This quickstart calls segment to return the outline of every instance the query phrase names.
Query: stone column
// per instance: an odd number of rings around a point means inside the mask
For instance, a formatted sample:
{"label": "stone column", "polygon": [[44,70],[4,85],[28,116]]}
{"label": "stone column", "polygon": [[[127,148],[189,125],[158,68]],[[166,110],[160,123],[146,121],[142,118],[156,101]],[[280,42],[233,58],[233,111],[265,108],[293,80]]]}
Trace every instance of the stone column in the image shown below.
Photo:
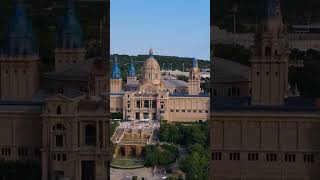
{"label": "stone column", "polygon": [[125,146],[125,157],[129,157],[131,153],[130,150],[130,146]]}
{"label": "stone column", "polygon": [[142,147],[140,146],[136,146],[136,156],[137,158],[141,157],[141,155]]}
{"label": "stone column", "polygon": [[100,134],[99,129],[99,122],[96,122],[96,149],[99,149],[100,147],[100,145],[101,141],[100,143],[99,132]]}
{"label": "stone column", "polygon": [[80,131],[78,139],[79,138],[80,138],[80,142],[79,140],[80,144],[79,146],[80,146],[81,149],[83,146],[83,137],[82,133],[83,127],[81,122],[79,122],[79,128],[80,126],[79,133]]}

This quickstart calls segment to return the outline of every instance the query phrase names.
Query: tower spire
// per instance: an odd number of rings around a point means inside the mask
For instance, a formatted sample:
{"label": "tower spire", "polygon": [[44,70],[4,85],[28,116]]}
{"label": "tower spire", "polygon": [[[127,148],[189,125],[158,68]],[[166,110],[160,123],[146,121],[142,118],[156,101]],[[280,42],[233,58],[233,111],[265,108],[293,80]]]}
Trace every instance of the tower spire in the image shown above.
{"label": "tower spire", "polygon": [[111,78],[114,79],[121,79],[121,73],[118,62],[117,56],[115,54],[114,62],[112,70]]}
{"label": "tower spire", "polygon": [[193,56],[192,63],[192,67],[194,68],[198,68],[198,60],[194,57]]}
{"label": "tower spire", "polygon": [[133,60],[131,55],[131,62],[130,66],[128,70],[128,77],[135,77],[136,75],[136,73]]}

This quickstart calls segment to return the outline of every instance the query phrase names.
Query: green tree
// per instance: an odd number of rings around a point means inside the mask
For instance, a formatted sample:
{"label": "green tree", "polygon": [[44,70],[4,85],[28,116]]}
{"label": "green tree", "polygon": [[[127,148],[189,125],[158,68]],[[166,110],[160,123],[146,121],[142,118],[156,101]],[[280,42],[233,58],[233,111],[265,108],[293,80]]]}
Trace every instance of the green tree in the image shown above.
{"label": "green tree", "polygon": [[198,144],[195,144],[188,149],[188,154],[184,160],[180,161],[180,166],[182,170],[186,173],[186,179],[189,180],[207,180],[208,178],[209,163],[210,157],[208,150],[204,149],[202,145]]}

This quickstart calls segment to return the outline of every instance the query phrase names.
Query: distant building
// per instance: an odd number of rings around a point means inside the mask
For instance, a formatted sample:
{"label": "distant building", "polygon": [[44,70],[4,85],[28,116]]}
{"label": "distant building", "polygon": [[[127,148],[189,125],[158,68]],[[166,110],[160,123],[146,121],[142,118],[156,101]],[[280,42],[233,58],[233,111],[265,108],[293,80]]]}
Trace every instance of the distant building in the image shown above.
{"label": "distant building", "polygon": [[[128,71],[127,83],[123,86],[120,69],[117,60],[115,60],[110,81],[111,83],[111,112],[122,112],[125,120],[166,120],[170,122],[182,122],[205,121],[209,118],[209,94],[202,91],[200,87],[200,70],[198,67],[198,61],[194,58],[188,75],[189,79],[188,82],[175,79],[167,78],[165,79],[161,73],[159,64],[153,55],[153,51],[152,48],[149,52],[150,57],[145,61],[142,67],[142,78],[138,81],[132,61]],[[171,71],[169,72],[174,73],[178,71]]]}
{"label": "distant building", "polygon": [[[253,56],[251,60],[251,66],[250,70],[252,91],[250,96],[233,97],[219,96],[212,96],[210,103],[211,115],[209,123],[210,133],[210,146],[211,154],[210,173],[211,171],[210,179],[228,180],[257,179],[271,180],[294,179],[310,179],[315,180],[320,177],[319,168],[320,140],[320,115],[319,100],[315,98],[303,98],[299,97],[297,92],[292,98],[290,95],[288,81],[288,46],[281,14],[279,0],[268,0],[266,14],[255,40]],[[234,69],[230,69],[231,74]],[[215,87],[213,83],[211,87]]]}
{"label": "distant building", "polygon": [[[290,50],[291,49],[297,49],[301,51],[306,51],[310,49],[314,49],[315,50],[320,51],[320,33],[300,32],[294,32],[286,34],[288,41]],[[235,34],[224,31],[226,30],[221,30],[217,27],[216,29],[214,26],[213,38],[213,42],[216,44],[232,44],[234,43],[242,46],[247,49],[252,50],[254,45],[254,33],[249,33]]]}

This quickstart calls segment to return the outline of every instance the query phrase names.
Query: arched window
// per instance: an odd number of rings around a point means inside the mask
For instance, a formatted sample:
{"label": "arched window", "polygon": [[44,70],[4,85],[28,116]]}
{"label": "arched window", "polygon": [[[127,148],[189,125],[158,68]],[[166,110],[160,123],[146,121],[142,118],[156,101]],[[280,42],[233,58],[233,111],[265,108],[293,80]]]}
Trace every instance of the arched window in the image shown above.
{"label": "arched window", "polygon": [[266,46],[265,49],[265,56],[271,56],[272,49],[270,48],[272,47]]}
{"label": "arched window", "polygon": [[57,115],[60,115],[61,113],[61,108],[62,107],[58,106],[56,111]]}
{"label": "arched window", "polygon": [[85,144],[89,146],[95,146],[96,144],[96,128],[92,125],[86,125],[85,128]]}

